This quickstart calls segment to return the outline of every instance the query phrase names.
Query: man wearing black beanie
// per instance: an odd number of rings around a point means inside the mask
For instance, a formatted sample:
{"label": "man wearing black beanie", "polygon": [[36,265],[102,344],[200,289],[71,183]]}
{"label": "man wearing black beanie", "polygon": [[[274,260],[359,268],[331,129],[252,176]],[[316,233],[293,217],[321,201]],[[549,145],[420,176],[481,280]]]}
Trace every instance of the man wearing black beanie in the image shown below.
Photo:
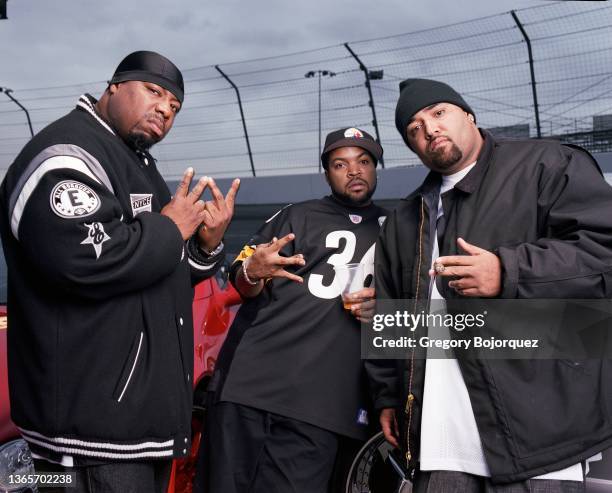
{"label": "man wearing black beanie", "polygon": [[[609,298],[612,281],[612,193],[593,158],[586,151],[554,141],[498,139],[476,125],[475,113],[462,96],[444,82],[410,78],[401,83],[395,123],[406,144],[431,171],[421,186],[404,200],[385,223],[376,248],[376,292],[379,299],[416,299],[416,307],[453,306],[469,298],[535,299]],[[567,362],[556,360],[527,360],[529,369],[513,360],[471,360],[457,350],[453,359],[428,359],[428,350],[417,347],[395,364],[373,360],[366,363],[386,440],[401,449],[414,484],[414,493],[481,492],[576,492],[584,490],[583,463],[612,445],[612,425],[605,402],[611,402],[610,380],[612,371],[603,359],[578,364],[581,372],[567,372]],[[426,326],[416,337],[431,335]]]}
{"label": "man wearing black beanie", "polygon": [[[8,171],[0,189],[1,235],[8,268],[9,329],[8,334],[9,382],[12,418],[35,457],[37,472],[74,473],[64,485],[75,492],[166,492],[172,458],[186,456],[190,448],[193,374],[192,284],[215,274],[224,256],[222,238],[232,215],[237,180],[224,200],[211,178],[201,178],[189,192],[194,170],[188,168],[173,198],[148,150],[169,132],[184,100],[182,73],[170,60],[154,52],[140,51],[128,55],[118,67],[99,101],[86,94],[80,97],[75,109],[39,132],[22,150]],[[206,203],[199,198],[208,186],[216,200]]]}

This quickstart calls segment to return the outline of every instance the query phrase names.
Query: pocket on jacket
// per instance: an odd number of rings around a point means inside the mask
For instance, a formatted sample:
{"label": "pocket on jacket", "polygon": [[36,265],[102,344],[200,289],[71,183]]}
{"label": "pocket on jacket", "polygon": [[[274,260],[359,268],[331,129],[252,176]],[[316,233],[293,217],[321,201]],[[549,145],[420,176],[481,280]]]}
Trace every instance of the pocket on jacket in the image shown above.
{"label": "pocket on jacket", "polygon": [[139,360],[142,356],[144,340],[144,332],[139,332],[133,341],[127,358],[124,363],[124,365],[114,390],[113,397],[117,402],[122,402],[131,383],[132,383],[134,374],[138,365]]}
{"label": "pocket on jacket", "polygon": [[497,387],[503,401],[503,407],[519,457],[526,457],[548,451],[562,448],[583,441],[588,441],[609,433],[610,427],[606,403],[607,390],[602,379],[604,370],[599,360],[587,360],[578,362],[566,360],[516,360],[498,363],[496,379],[499,384],[503,383],[503,388]]}

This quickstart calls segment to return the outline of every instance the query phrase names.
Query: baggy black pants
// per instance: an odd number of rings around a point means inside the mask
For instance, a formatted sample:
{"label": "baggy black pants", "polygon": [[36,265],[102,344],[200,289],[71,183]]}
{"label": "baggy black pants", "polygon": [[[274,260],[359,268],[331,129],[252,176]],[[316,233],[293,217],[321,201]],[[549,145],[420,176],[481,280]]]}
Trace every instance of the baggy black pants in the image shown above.
{"label": "baggy black pants", "polygon": [[338,438],[334,433],[306,423],[257,409],[228,402],[218,402],[208,407],[205,429],[199,453],[194,493],[326,493],[336,456]]}

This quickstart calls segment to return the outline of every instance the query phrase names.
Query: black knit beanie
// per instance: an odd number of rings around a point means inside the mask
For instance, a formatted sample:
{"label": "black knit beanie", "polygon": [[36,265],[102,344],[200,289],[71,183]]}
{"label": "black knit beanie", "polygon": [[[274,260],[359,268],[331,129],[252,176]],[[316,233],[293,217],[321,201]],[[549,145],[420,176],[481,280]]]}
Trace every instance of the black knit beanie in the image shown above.
{"label": "black knit beanie", "polygon": [[396,126],[404,141],[409,146],[406,130],[412,116],[424,108],[434,104],[444,102],[451,103],[461,108],[475,117],[473,110],[465,101],[459,93],[445,83],[433,80],[413,78],[402,81],[399,86],[400,90],[400,95],[397,103],[395,117]]}

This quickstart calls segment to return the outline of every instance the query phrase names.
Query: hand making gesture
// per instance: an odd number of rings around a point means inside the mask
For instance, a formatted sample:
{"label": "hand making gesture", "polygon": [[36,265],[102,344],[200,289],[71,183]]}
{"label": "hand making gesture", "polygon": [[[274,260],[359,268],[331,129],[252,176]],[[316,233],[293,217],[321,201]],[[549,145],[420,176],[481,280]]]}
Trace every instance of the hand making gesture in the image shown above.
{"label": "hand making gesture", "polygon": [[207,178],[201,178],[190,192],[189,190],[194,174],[193,168],[189,167],[185,172],[170,202],[161,210],[161,214],[170,218],[177,226],[182,237],[185,241],[192,236],[204,219],[205,203],[200,198],[208,183]]}
{"label": "hand making gesture", "polygon": [[493,253],[466,242],[463,238],[458,238],[457,244],[467,255],[443,256],[435,260],[434,267],[429,274],[456,278],[449,282],[449,287],[455,289],[458,294],[469,297],[497,297],[501,291],[501,277],[502,271],[500,259]]}
{"label": "hand making gesture", "polygon": [[212,195],[213,200],[205,202],[204,207],[202,224],[198,231],[198,239],[201,248],[209,252],[214,250],[221,242],[228,226],[233,216],[234,210],[235,198],[240,185],[240,179],[234,180],[225,198],[212,178],[205,178]]}
{"label": "hand making gesture", "polygon": [[305,265],[305,260],[302,254],[297,254],[290,257],[281,256],[279,253],[281,249],[295,238],[295,234],[291,233],[280,239],[273,238],[271,242],[264,244],[257,245],[252,255],[251,255],[243,261],[242,268],[237,277],[237,288],[243,297],[253,297],[257,295],[262,291],[264,284],[264,280],[271,278],[286,278],[296,282],[303,283],[303,278],[284,269],[292,265],[301,266]]}
{"label": "hand making gesture", "polygon": [[[189,190],[194,174],[193,168],[189,167],[185,172],[171,201],[162,209],[161,214],[165,215],[174,221],[180,232],[183,240],[188,240],[198,229],[198,238],[200,247],[207,251],[213,251],[220,243],[233,215],[235,199],[240,183],[239,179],[234,180],[226,197],[224,198],[213,179],[208,177],[201,177],[191,191]],[[201,197],[206,187],[210,188],[213,197],[212,201],[202,201]]]}

